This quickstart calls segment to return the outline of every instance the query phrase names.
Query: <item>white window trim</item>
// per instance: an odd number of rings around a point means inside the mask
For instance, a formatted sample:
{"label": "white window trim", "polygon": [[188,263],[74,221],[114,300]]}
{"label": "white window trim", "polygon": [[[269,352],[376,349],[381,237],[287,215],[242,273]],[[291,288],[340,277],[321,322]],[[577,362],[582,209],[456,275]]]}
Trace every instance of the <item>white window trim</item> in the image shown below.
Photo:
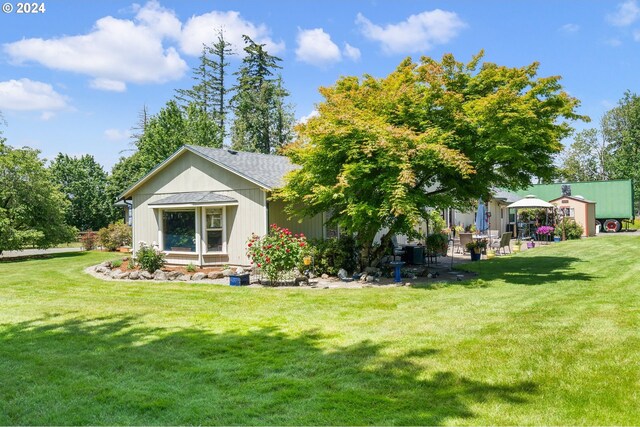
{"label": "white window trim", "polygon": [[[213,206],[202,207],[203,211],[201,225],[202,223],[202,231],[203,255],[228,255],[227,250],[227,235],[226,212],[226,205],[220,206]],[[207,238],[207,232],[208,228],[206,222],[206,208],[222,208],[222,251],[213,251],[211,252],[207,250],[208,245]]]}

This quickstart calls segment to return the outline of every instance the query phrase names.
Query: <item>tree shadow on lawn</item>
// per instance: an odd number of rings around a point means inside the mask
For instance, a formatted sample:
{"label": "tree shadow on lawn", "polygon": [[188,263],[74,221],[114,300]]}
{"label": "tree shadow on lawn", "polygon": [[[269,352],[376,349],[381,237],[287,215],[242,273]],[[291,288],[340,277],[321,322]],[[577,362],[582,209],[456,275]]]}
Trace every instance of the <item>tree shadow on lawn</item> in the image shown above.
{"label": "tree shadow on lawn", "polygon": [[533,257],[511,256],[502,256],[489,261],[483,261],[460,266],[461,269],[471,271],[479,274],[480,279],[488,281],[495,280],[502,280],[509,284],[528,285],[542,285],[564,281],[572,281],[589,282],[599,277],[581,271],[580,265],[587,261],[579,258],[562,256],[539,256]]}
{"label": "tree shadow on lawn", "polygon": [[415,349],[399,356],[384,355],[385,346],[365,341],[328,351],[321,346],[327,338],[314,331],[292,336],[273,328],[228,331],[216,334],[196,329],[153,329],[141,326],[134,318],[80,318],[65,320],[51,318],[0,326],[0,423],[5,424],[319,424],[361,425],[365,424],[436,425],[445,424],[456,418],[472,419],[476,416],[470,407],[480,402],[518,404],[526,403],[537,390],[535,383],[514,381],[507,384],[497,384],[470,379],[449,370],[426,374],[422,365],[439,351],[432,349]]}
{"label": "tree shadow on lawn", "polygon": [[71,251],[69,252],[65,252],[42,254],[29,255],[14,257],[0,257],[0,263],[18,263],[36,260],[47,260],[59,258],[72,258],[86,256],[91,252],[85,251]]}

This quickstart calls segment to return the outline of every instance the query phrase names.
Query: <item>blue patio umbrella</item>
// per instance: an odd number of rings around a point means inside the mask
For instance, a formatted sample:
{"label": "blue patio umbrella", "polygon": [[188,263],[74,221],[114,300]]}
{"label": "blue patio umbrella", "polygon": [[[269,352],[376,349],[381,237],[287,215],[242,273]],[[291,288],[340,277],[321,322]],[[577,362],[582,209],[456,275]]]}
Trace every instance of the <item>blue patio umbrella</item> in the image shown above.
{"label": "blue patio umbrella", "polygon": [[485,233],[488,228],[486,213],[485,203],[480,199],[478,205],[475,223],[477,231],[481,233]]}

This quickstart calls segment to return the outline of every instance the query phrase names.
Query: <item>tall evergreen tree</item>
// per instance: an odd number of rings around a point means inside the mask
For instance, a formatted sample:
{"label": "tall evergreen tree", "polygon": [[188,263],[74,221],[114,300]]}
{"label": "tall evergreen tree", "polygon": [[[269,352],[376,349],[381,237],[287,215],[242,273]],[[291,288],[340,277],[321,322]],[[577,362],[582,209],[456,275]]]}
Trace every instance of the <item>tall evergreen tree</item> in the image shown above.
{"label": "tall evergreen tree", "polygon": [[203,44],[198,65],[192,69],[194,84],[190,89],[176,89],[175,99],[185,112],[191,105],[202,111],[208,119],[215,123],[219,128],[218,136],[221,145],[225,135],[226,101],[227,89],[225,85],[225,77],[228,72],[228,57],[233,54],[229,44],[224,38],[224,33],[220,30],[217,36],[217,40],[211,45]]}
{"label": "tall evergreen tree", "polygon": [[212,75],[211,86],[213,93],[213,115],[216,120],[221,133],[221,137],[224,139],[226,132],[226,110],[227,106],[226,97],[228,90],[225,85],[227,70],[229,64],[226,58],[234,54],[230,43],[225,40],[223,31],[219,30],[216,42],[211,46],[210,51],[212,56],[211,61],[213,74]]}
{"label": "tall evergreen tree", "polygon": [[278,76],[275,85],[273,116],[274,116],[271,139],[275,142],[274,148],[278,149],[287,145],[294,139],[294,134],[293,130],[295,122],[295,117],[293,111],[293,107],[285,102],[286,98],[289,96],[289,92],[284,88],[283,84],[282,77]]}
{"label": "tall evergreen tree", "polygon": [[285,102],[288,93],[284,88],[280,77],[274,78],[274,71],[281,68],[278,64],[282,59],[271,55],[264,49],[264,45],[258,44],[245,34],[244,38],[246,45],[244,49],[246,55],[239,70],[235,73],[237,77],[237,84],[234,88],[235,93],[231,101],[234,110],[235,118],[232,129],[232,139],[233,147],[240,150],[270,153],[290,138],[292,123],[290,108]]}
{"label": "tall evergreen tree", "polygon": [[148,111],[148,107],[145,103],[142,108],[138,114],[138,121],[136,125],[131,128],[131,138],[134,144],[134,145],[138,143],[142,137],[146,129],[150,119],[150,115]]}
{"label": "tall evergreen tree", "polygon": [[212,50],[208,45],[203,44],[201,53],[198,65],[192,69],[194,84],[190,89],[176,89],[176,93],[175,97],[181,107],[185,109],[190,105],[194,105],[209,115],[213,109],[213,93],[212,84],[213,64],[209,54]]}

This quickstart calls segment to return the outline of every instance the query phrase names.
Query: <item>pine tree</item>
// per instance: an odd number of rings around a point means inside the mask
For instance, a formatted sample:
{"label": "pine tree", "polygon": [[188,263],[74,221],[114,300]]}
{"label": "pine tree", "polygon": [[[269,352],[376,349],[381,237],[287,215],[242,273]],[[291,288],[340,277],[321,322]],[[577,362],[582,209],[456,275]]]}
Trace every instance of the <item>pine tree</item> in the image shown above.
{"label": "pine tree", "polygon": [[198,66],[194,67],[192,71],[194,84],[190,89],[177,89],[175,98],[182,109],[186,112],[190,106],[194,106],[204,113],[206,117],[217,125],[220,130],[217,134],[221,145],[225,135],[226,102],[225,98],[228,91],[224,84],[229,64],[227,60],[233,53],[228,42],[224,38],[224,32],[220,30],[217,37],[217,41],[211,45],[203,44]]}
{"label": "pine tree", "polygon": [[149,114],[147,105],[144,103],[142,108],[138,114],[138,121],[135,126],[131,127],[131,135],[130,137],[134,146],[139,143],[148,125],[151,116]]}
{"label": "pine tree", "polygon": [[244,49],[246,55],[239,70],[235,73],[237,77],[237,84],[234,88],[235,94],[231,101],[234,110],[235,118],[232,130],[232,139],[233,147],[240,150],[270,153],[290,139],[291,129],[293,121],[290,107],[284,101],[289,94],[284,88],[280,77],[274,78],[274,71],[281,68],[278,64],[282,59],[271,55],[264,49],[264,45],[258,44],[245,34],[244,38],[246,45]]}
{"label": "pine tree", "polygon": [[213,61],[208,56],[212,49],[205,44],[203,44],[198,66],[192,69],[193,80],[195,81],[193,87],[186,89],[176,89],[176,93],[175,97],[181,107],[186,110],[189,105],[194,105],[199,108],[207,114],[210,114],[213,109],[214,102],[212,85]]}
{"label": "pine tree", "polygon": [[225,85],[225,78],[229,64],[226,59],[234,53],[229,44],[224,38],[224,34],[221,29],[218,33],[217,41],[210,47],[210,52],[213,57],[211,61],[212,71],[211,87],[213,94],[213,115],[217,122],[222,138],[226,136],[226,95],[228,92]]}

